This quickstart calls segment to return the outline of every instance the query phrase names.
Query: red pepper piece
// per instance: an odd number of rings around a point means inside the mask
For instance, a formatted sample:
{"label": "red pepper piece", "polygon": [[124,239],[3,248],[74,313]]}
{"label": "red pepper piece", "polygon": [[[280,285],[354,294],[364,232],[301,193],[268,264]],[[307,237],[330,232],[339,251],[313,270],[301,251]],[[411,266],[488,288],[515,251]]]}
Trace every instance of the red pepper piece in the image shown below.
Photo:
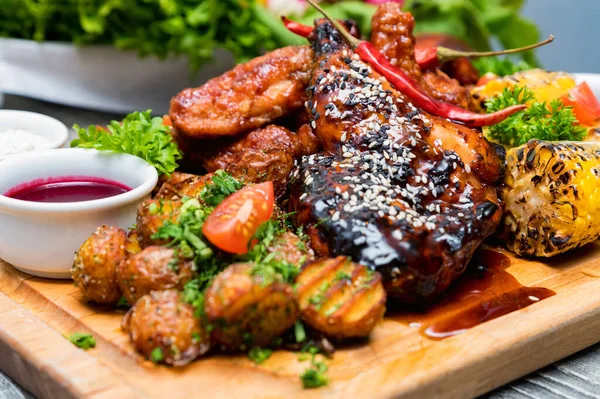
{"label": "red pepper piece", "polygon": [[305,25],[291,20],[284,16],[281,16],[281,19],[285,27],[292,32],[302,37],[307,38],[313,30],[313,27]]}
{"label": "red pepper piece", "polygon": [[542,46],[551,42],[554,40],[554,36],[550,35],[546,40],[527,46],[499,51],[477,52],[470,52],[454,50],[452,49],[439,46],[427,47],[421,47],[417,45],[415,48],[415,57],[419,65],[423,70],[437,67],[455,59],[460,58],[477,58],[494,56],[517,53],[527,51]]}
{"label": "red pepper piece", "polygon": [[399,91],[405,95],[418,107],[431,114],[461,122],[472,127],[488,126],[499,123],[514,114],[526,108],[526,105],[515,105],[490,114],[479,114],[432,98],[411,78],[405,72],[391,64],[371,43],[354,38],[336,21],[330,17],[327,13],[312,0],[306,0],[330,21],[350,45],[361,60],[371,65],[376,71],[382,75]]}
{"label": "red pepper piece", "polygon": [[364,41],[360,41],[354,51],[364,61],[370,64],[376,71],[382,75],[397,89],[405,95],[418,107],[431,114],[461,122],[472,127],[476,127],[487,126],[499,123],[514,114],[526,108],[526,105],[515,105],[490,114],[479,114],[448,103],[431,98],[425,92],[417,83],[404,72],[391,64],[371,43]]}

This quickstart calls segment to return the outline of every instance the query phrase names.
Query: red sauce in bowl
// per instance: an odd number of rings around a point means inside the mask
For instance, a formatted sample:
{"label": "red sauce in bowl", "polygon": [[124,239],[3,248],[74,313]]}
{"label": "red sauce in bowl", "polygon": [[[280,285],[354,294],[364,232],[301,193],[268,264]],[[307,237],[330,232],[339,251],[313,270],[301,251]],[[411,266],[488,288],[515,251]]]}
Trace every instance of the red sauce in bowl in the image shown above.
{"label": "red sauce in bowl", "polygon": [[122,194],[132,190],[127,186],[118,182],[103,178],[82,176],[63,176],[43,179],[37,179],[33,181],[21,184],[8,190],[4,195],[11,198],[25,201],[51,203],[60,203],[88,201],[106,198]]}

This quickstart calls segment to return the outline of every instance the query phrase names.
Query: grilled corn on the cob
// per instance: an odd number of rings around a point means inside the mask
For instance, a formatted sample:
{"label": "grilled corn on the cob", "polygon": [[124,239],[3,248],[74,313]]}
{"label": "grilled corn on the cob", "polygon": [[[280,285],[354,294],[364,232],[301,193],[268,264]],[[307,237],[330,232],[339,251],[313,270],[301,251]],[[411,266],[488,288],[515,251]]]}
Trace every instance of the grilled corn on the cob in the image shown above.
{"label": "grilled corn on the cob", "polygon": [[508,248],[519,255],[530,256],[550,257],[596,240],[600,235],[600,143],[590,142],[545,142],[531,139],[527,144],[510,150],[507,155],[507,172],[504,185],[501,189],[501,197],[505,204],[504,233]]}

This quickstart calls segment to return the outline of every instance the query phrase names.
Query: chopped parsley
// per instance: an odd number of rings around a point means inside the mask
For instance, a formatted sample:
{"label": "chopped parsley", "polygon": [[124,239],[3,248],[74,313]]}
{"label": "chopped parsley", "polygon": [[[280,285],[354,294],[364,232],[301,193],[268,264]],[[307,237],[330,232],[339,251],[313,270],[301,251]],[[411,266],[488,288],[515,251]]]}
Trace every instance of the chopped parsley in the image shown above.
{"label": "chopped parsley", "polygon": [[248,358],[251,360],[256,364],[260,364],[267,360],[272,354],[273,350],[266,348],[257,347],[253,347],[248,353]]}
{"label": "chopped parsley", "polygon": [[118,309],[128,309],[130,306],[127,300],[124,296],[121,296],[118,302],[115,307]]}
{"label": "chopped parsley", "polygon": [[197,272],[196,278],[186,284],[183,291],[183,299],[195,308],[198,316],[202,315],[204,308],[204,291],[217,274],[234,262],[251,262],[255,265],[252,270],[252,274],[259,277],[264,284],[269,284],[275,281],[293,282],[299,272],[298,267],[280,259],[268,249],[276,242],[278,237],[286,231],[284,220],[269,220],[260,226],[250,241],[254,243],[247,254],[237,256],[223,253],[217,249],[204,237],[202,230],[204,223],[215,207],[225,198],[243,187],[243,183],[223,171],[216,171],[211,181],[203,188],[198,198],[182,197],[183,204],[177,222],[166,221],[153,236],[153,238],[168,240],[168,246],[175,247],[181,257],[194,260]]}
{"label": "chopped parsley", "polygon": [[567,107],[558,99],[552,100],[548,106],[546,102],[536,102],[534,94],[528,87],[515,86],[511,88],[505,88],[500,95],[486,101],[486,108],[489,113],[503,109],[509,106],[531,102],[528,108],[519,112],[499,123],[488,128],[487,136],[494,141],[509,146],[518,146],[526,143],[531,139],[536,139],[550,141],[569,140],[580,141],[587,135],[586,129],[579,124],[572,111],[572,107]]}
{"label": "chopped parsley", "polygon": [[182,158],[182,154],[170,134],[170,127],[164,125],[161,117],[152,118],[150,109],[144,112],[134,112],[126,116],[121,122],[112,120],[106,128],[100,128],[94,125],[90,126],[86,129],[82,128],[76,124],[72,127],[79,137],[71,142],[71,147],[90,148],[106,151],[112,151],[131,154],[140,157],[156,168],[159,174],[171,174],[178,166],[177,161]]}
{"label": "chopped parsley", "polygon": [[330,287],[330,282],[328,281],[324,281],[319,289],[318,293],[317,293],[309,298],[309,303],[313,305],[317,311],[321,308],[325,301],[327,299],[325,294]]}
{"label": "chopped parsley", "polygon": [[336,274],[335,279],[336,283],[338,281],[348,280],[350,281],[352,280],[352,276],[348,273],[342,270],[339,270]]}
{"label": "chopped parsley", "polygon": [[151,351],[150,359],[153,363],[157,364],[163,361],[164,359],[164,355],[163,350],[159,347],[157,347]]}
{"label": "chopped parsley", "polygon": [[243,188],[243,183],[222,170],[217,170],[211,178],[212,182],[207,184],[201,191],[200,196],[209,206],[215,206],[219,204],[228,196]]}
{"label": "chopped parsley", "polygon": [[301,360],[305,360],[309,357],[306,355],[310,355],[310,365],[300,376],[304,388],[318,388],[327,385],[329,381],[325,374],[329,367],[322,361],[318,361],[316,358],[320,351],[316,346],[308,345],[301,349],[305,356]]}
{"label": "chopped parsley", "polygon": [[87,350],[96,347],[96,340],[91,334],[85,333],[74,333],[69,336],[70,342],[82,349]]}
{"label": "chopped parsley", "polygon": [[296,342],[300,343],[305,341],[306,339],[306,332],[303,325],[302,321],[299,320],[295,322],[294,331]]}

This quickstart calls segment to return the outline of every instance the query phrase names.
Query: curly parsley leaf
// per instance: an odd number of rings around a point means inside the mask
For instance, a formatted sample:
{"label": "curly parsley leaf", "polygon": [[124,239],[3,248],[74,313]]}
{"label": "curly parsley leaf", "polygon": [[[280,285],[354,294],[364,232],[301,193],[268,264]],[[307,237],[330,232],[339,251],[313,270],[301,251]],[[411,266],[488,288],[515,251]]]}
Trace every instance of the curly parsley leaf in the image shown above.
{"label": "curly parsley leaf", "polygon": [[500,95],[486,101],[487,112],[491,113],[505,108],[512,105],[530,103],[529,107],[523,111],[517,113],[496,125],[490,126],[487,132],[487,136],[494,141],[510,146],[518,146],[526,143],[531,139],[550,141],[571,140],[578,141],[583,139],[587,133],[586,129],[580,125],[574,115],[571,107],[567,107],[558,99],[553,100],[549,105],[545,102],[536,102],[533,92],[526,87],[515,86],[511,88],[505,88]]}
{"label": "curly parsley leaf", "polygon": [[151,117],[151,109],[144,112],[134,112],[126,116],[122,122],[112,121],[105,129],[97,126],[89,126],[86,130],[75,124],[73,128],[79,137],[71,142],[71,147],[92,148],[99,150],[132,154],[145,160],[157,169],[160,174],[170,174],[178,167],[177,160],[181,159],[182,155],[177,145],[172,139],[169,127],[164,125],[161,117]]}
{"label": "curly parsley leaf", "polygon": [[96,347],[96,340],[91,334],[85,333],[74,333],[69,336],[69,340],[75,345],[80,348],[86,350]]}

